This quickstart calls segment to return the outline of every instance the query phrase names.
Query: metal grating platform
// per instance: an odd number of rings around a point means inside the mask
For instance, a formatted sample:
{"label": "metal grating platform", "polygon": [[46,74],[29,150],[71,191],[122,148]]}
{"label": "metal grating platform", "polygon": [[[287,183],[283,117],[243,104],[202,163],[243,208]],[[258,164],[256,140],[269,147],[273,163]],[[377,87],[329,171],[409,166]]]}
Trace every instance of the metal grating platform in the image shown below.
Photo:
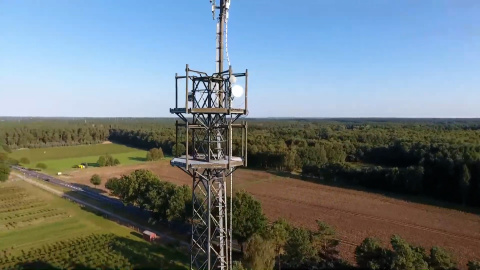
{"label": "metal grating platform", "polygon": [[[212,160],[209,162],[202,159],[193,159],[193,157],[188,157],[188,169],[187,166],[187,161],[185,156],[180,156],[182,157],[175,158],[170,161],[171,165],[186,169],[186,170],[190,169],[206,169],[225,168],[229,168],[229,164],[228,156],[225,156],[225,159],[219,160]],[[230,160],[230,167],[234,167],[243,166],[244,162],[242,158],[238,157],[232,156]]]}
{"label": "metal grating platform", "polygon": [[246,114],[246,110],[244,109],[230,108],[231,109],[223,108],[189,108],[188,110],[185,108],[172,108],[174,109],[170,109],[170,113],[176,113],[174,114],[183,113],[181,114],[190,113],[213,114]]}

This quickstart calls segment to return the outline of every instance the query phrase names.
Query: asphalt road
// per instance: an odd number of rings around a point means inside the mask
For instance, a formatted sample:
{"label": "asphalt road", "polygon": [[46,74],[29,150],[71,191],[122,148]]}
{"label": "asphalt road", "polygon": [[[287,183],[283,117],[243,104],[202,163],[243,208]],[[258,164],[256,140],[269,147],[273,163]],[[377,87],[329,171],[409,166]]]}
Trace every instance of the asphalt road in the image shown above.
{"label": "asphalt road", "polygon": [[49,175],[36,171],[29,170],[19,166],[12,166],[12,168],[21,173],[26,177],[35,178],[48,182],[52,184],[66,188],[74,192],[77,192],[83,195],[88,197],[99,201],[103,203],[109,204],[148,219],[150,217],[150,213],[147,211],[131,205],[124,205],[120,200],[113,198],[108,197],[93,191],[79,187],[75,184],[69,183]]}

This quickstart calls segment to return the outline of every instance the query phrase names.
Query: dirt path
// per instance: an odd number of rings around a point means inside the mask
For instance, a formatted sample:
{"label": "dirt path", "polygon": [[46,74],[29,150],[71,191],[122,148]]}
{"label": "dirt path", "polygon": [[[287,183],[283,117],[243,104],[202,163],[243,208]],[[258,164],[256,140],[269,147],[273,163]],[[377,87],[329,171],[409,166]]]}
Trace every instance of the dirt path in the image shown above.
{"label": "dirt path", "polygon": [[[261,201],[265,214],[272,220],[281,217],[287,218],[293,224],[314,229],[317,218],[335,227],[342,242],[340,249],[342,257],[352,262],[354,261],[353,253],[354,249],[365,237],[372,236],[380,238],[386,245],[393,234],[398,234],[414,244],[421,245],[428,249],[436,245],[446,248],[455,254],[461,268],[464,269],[468,260],[480,259],[480,217],[474,214],[396,199],[377,194],[323,185],[290,178],[277,176],[267,172],[252,170],[239,170],[235,173],[234,182],[234,190],[243,189],[251,193]],[[162,161],[131,166],[123,166],[112,168],[94,168],[73,173],[71,177],[63,179],[69,181],[89,185],[90,176],[97,173],[104,179],[129,173],[136,169],[147,169],[152,171],[162,179],[178,184],[191,185],[191,180],[183,171],[172,167],[166,162]]]}

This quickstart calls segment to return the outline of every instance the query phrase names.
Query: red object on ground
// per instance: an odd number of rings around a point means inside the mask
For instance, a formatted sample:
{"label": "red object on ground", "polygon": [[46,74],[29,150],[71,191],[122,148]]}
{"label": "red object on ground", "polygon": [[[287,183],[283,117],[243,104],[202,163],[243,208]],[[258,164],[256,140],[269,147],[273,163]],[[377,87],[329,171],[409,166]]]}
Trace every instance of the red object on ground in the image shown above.
{"label": "red object on ground", "polygon": [[151,242],[151,241],[155,240],[157,236],[156,235],[155,233],[145,230],[144,232],[143,230],[143,238],[146,240]]}

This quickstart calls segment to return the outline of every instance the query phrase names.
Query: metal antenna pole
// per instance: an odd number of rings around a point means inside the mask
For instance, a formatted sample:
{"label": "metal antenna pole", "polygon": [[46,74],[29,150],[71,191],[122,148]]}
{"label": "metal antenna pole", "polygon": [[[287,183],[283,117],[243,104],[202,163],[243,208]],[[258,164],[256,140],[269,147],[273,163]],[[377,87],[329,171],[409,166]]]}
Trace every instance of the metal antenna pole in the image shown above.
{"label": "metal antenna pole", "polygon": [[225,25],[225,0],[220,0],[218,23],[217,34],[218,45],[217,48],[218,57],[217,60],[217,72],[221,72],[224,70],[223,67],[223,49],[224,37],[223,33]]}

